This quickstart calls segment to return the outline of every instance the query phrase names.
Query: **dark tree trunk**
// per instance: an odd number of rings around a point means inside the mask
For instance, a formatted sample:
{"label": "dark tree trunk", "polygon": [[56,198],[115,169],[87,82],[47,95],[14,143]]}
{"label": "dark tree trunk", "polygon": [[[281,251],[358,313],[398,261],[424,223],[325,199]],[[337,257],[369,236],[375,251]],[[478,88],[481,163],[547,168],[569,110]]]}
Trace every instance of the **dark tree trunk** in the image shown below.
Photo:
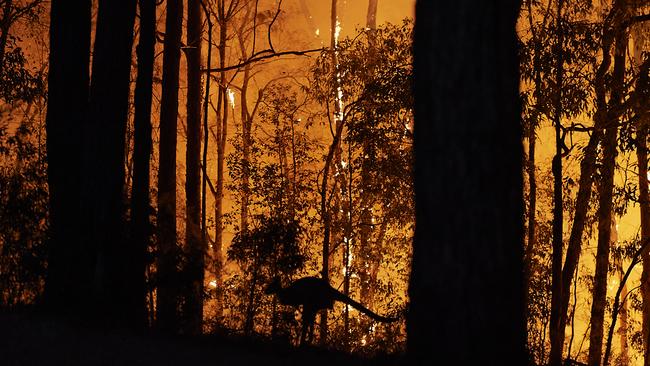
{"label": "dark tree trunk", "polygon": [[[217,106],[217,134],[216,138],[217,158],[217,170],[215,204],[215,240],[213,248],[213,266],[217,283],[222,284],[223,260],[223,234],[224,230],[223,217],[224,183],[225,151],[227,136],[229,107],[228,106],[227,82],[226,71],[221,71],[219,75],[219,86]],[[226,56],[228,36],[228,23],[230,16],[227,12],[224,2],[218,4],[217,15],[217,19],[219,27],[219,67],[224,68],[226,64]]]}
{"label": "dark tree trunk", "polygon": [[421,1],[417,2],[414,51],[415,91],[415,158],[416,228],[411,279],[409,293],[411,304],[407,322],[409,356],[412,364],[469,365],[501,364],[523,365],[527,364],[522,255],[523,251],[522,152],[518,90],[519,83],[515,26],[519,3],[515,1],[464,1],[441,3]]}
{"label": "dark tree trunk", "polygon": [[89,232],[87,246],[96,245],[95,282],[95,294],[99,316],[103,317],[113,325],[131,326],[137,317],[131,307],[133,299],[128,296],[137,291],[137,285],[124,269],[138,251],[126,241],[124,217],[125,137],[128,113],[133,32],[136,9],[136,0],[115,1],[111,0],[101,0],[99,5],[92,64],[92,79],[90,88],[88,129],[85,159],[87,176],[83,187],[85,191],[84,203],[89,223],[86,227]]}
{"label": "dark tree trunk", "polygon": [[201,96],[201,77],[200,62],[201,52],[202,18],[200,0],[187,0],[187,43],[188,47],[185,52],[187,60],[187,134],[186,167],[186,241],[188,259],[187,270],[190,292],[186,299],[185,309],[187,320],[187,332],[191,334],[200,334],[202,330],[203,298],[204,266],[204,242],[202,238],[200,224],[201,215],[200,166],[201,128],[200,118]]}
{"label": "dark tree trunk", "polygon": [[[603,138],[603,131],[608,119],[606,96],[607,91],[605,82],[608,71],[611,65],[611,57],[610,53],[613,42],[613,36],[610,31],[606,31],[603,35],[601,43],[603,57],[596,72],[594,83],[596,98],[596,111],[594,115],[594,131],[589,138],[587,145],[583,151],[583,156],[580,166],[580,175],[575,204],[575,211],[562,273],[561,295],[558,303],[552,303],[551,313],[558,312],[557,322],[550,324],[550,333],[555,333],[551,341],[550,357],[549,364],[553,366],[560,366],[562,362],[565,332],[570,293],[570,287],[578,264],[583,236],[593,185],[596,166],[597,148]],[[619,2],[617,1],[612,12],[616,10]],[[608,16],[607,20],[613,18]]]}
{"label": "dark tree trunk", "polygon": [[157,304],[157,322],[158,328],[166,332],[174,332],[179,329],[177,307],[178,287],[176,275],[177,270],[176,215],[176,157],[179,69],[183,11],[182,0],[167,0],[166,9],[166,25],[163,56],[163,71],[160,125],[160,132],[158,188],[158,238],[159,252],[157,265],[158,275]]}
{"label": "dark tree trunk", "polygon": [[82,152],[83,146],[82,131],[85,125],[89,88],[90,35],[91,0],[52,0],[50,19],[50,46],[48,88],[48,102],[46,120],[48,166],[48,179],[50,203],[50,232],[51,238],[49,247],[48,272],[45,289],[45,302],[52,311],[78,316],[89,309],[87,301],[91,291],[93,260],[92,252],[82,244],[80,232],[81,206]]}
{"label": "dark tree trunk", "polygon": [[134,162],[133,181],[131,200],[131,239],[134,255],[129,266],[130,276],[134,283],[132,296],[135,321],[144,325],[148,323],[147,319],[145,298],[146,294],[146,284],[145,280],[147,248],[150,242],[151,234],[150,225],[150,158],[152,150],[152,127],[151,123],[152,87],[154,61],[156,22],[156,7],[155,0],[139,0],[140,17],[139,23],[140,27],[139,42],[136,50],[138,70],[134,95],[134,149],[133,158]]}
{"label": "dark tree trunk", "polygon": [[[594,279],[593,299],[591,313],[591,320],[590,343],[588,359],[588,365],[597,366],[601,364],[605,308],[607,304],[607,285],[613,209],[613,197],[615,162],[617,150],[618,117],[608,112],[606,128],[602,144],[603,148],[603,156],[599,192],[598,225],[598,241]],[[611,91],[609,105],[610,110],[618,108],[622,101],[625,81],[626,52],[628,41],[628,34],[626,28],[619,26],[615,38],[614,66],[612,76]],[[620,23],[614,24],[622,24],[627,9],[626,0],[621,0],[621,11],[618,15]]]}

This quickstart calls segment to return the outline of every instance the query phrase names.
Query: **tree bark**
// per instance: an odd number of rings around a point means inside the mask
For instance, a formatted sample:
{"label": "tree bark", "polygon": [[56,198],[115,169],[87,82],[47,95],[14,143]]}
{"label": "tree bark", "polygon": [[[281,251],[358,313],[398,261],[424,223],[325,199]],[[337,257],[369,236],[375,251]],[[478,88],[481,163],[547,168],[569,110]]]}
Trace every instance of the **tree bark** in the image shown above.
{"label": "tree bark", "polygon": [[411,364],[423,365],[438,364],[470,365],[481,364],[502,364],[523,365],[527,363],[523,276],[523,203],[522,154],[515,26],[519,4],[515,1],[488,2],[464,0],[451,3],[417,2],[414,51],[415,93],[415,162],[416,228],[409,294],[411,305],[407,320],[407,350]]}
{"label": "tree bark", "polygon": [[[598,239],[591,319],[590,344],[588,358],[588,365],[597,366],[601,364],[605,308],[607,301],[607,276],[608,272],[612,218],[615,160],[617,152],[618,117],[609,117],[607,123],[605,134],[602,142],[603,148],[603,157],[599,193],[598,224]],[[616,45],[615,49],[610,102],[610,108],[618,105],[622,101],[625,73],[625,59],[628,40],[626,29],[619,29],[616,35]]]}
{"label": "tree bark", "polygon": [[187,31],[186,38],[187,48],[185,52],[187,60],[187,99],[186,103],[187,121],[186,176],[186,227],[187,277],[190,290],[185,300],[186,332],[190,334],[202,334],[203,305],[204,259],[205,248],[201,232],[200,156],[201,152],[201,69],[202,17],[200,0],[187,0]]}
{"label": "tree bark", "polygon": [[133,0],[116,1],[101,0],[99,4],[92,63],[92,79],[90,87],[89,106],[90,113],[86,141],[85,163],[88,174],[84,183],[86,212],[90,222],[85,228],[89,231],[87,245],[96,247],[95,280],[95,291],[96,309],[109,326],[134,326],[137,321],[137,313],[131,306],[136,299],[130,297],[137,294],[137,285],[124,269],[139,252],[127,242],[124,222],[125,136],[128,117],[133,31],[137,2]]}
{"label": "tree bark", "polygon": [[158,238],[159,254],[157,260],[158,279],[157,302],[157,327],[164,332],[176,332],[179,325],[177,307],[178,285],[176,275],[177,269],[176,255],[178,251],[176,240],[176,158],[179,70],[183,11],[182,0],[167,0],[166,9],[166,25],[163,56],[163,72],[160,123],[160,131],[158,189]]}
{"label": "tree bark", "polygon": [[44,297],[48,308],[55,313],[79,316],[89,311],[88,296],[91,291],[93,254],[90,249],[84,246],[79,231],[81,216],[81,203],[82,157],[83,143],[82,132],[85,127],[88,107],[91,16],[91,0],[52,0],[50,18],[50,45],[48,87],[48,100],[46,120],[48,171],[50,236],[48,266]]}
{"label": "tree bark", "polygon": [[378,0],[369,0],[368,2],[368,6],[366,23],[366,27],[372,30],[376,29],[377,25],[376,26],[377,10]]}
{"label": "tree bark", "polygon": [[137,76],[134,95],[134,151],[133,155],[134,165],[131,201],[131,237],[134,254],[133,260],[129,269],[134,282],[133,307],[137,314],[136,321],[140,321],[143,326],[147,324],[146,305],[145,299],[146,293],[146,287],[145,280],[147,248],[151,240],[150,219],[150,159],[152,151],[152,127],[151,123],[152,95],[156,25],[156,5],[155,0],[139,0],[140,19],[139,23],[140,27],[139,42],[136,50],[137,56]]}

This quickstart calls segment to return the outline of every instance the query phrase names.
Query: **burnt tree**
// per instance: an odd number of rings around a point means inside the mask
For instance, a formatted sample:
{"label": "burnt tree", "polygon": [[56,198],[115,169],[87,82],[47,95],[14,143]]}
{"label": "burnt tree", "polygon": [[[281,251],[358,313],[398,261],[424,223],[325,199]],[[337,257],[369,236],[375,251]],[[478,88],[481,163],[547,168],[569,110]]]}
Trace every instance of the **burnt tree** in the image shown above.
{"label": "burnt tree", "polygon": [[123,269],[134,257],[133,247],[127,242],[124,222],[125,136],[128,115],[133,28],[136,10],[136,0],[113,1],[105,0],[99,2],[92,65],[92,77],[89,96],[89,116],[86,130],[84,156],[83,210],[85,217],[86,245],[95,249],[94,288],[95,311],[110,325],[131,325],[137,320],[132,307],[131,289],[136,284]]}
{"label": "burnt tree", "polygon": [[82,140],[82,132],[87,112],[89,77],[91,0],[52,0],[50,18],[50,45],[46,125],[48,165],[48,180],[50,200],[50,237],[48,271],[45,289],[45,301],[53,311],[79,315],[81,310],[89,308],[84,305],[92,283],[92,254],[83,246],[79,230],[79,220],[81,216]]}
{"label": "burnt tree", "polygon": [[415,98],[415,163],[416,225],[411,280],[409,290],[411,302],[407,323],[408,339],[407,346],[412,364],[504,364],[523,365],[527,363],[523,275],[523,196],[521,127],[518,93],[519,84],[515,27],[519,3],[515,1],[462,1],[451,3],[417,2],[414,48]]}
{"label": "burnt tree", "polygon": [[152,99],[156,22],[156,5],[155,0],[139,0],[140,20],[140,27],[139,42],[136,49],[137,59],[137,76],[134,94],[134,127],[133,178],[131,200],[131,242],[134,252],[134,257],[129,266],[130,276],[134,282],[132,298],[134,302],[132,305],[137,313],[137,321],[144,325],[146,324],[146,311],[145,296],[146,292],[145,279],[147,248],[151,238],[150,221],[150,160],[152,149],[152,130],[151,119]]}
{"label": "burnt tree", "polygon": [[157,268],[158,272],[157,303],[157,325],[159,329],[169,332],[174,332],[178,330],[178,315],[177,311],[178,291],[177,267],[176,220],[176,156],[178,99],[180,56],[183,11],[182,0],[168,0],[166,6],[166,21],[163,58],[163,71],[160,119],[159,170],[158,179],[158,249]]}

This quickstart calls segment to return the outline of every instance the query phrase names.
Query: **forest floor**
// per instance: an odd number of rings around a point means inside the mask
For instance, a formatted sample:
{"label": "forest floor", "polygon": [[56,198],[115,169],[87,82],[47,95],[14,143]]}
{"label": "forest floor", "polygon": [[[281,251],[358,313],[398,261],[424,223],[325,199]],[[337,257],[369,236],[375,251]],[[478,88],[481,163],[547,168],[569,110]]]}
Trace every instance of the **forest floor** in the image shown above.
{"label": "forest floor", "polygon": [[0,365],[12,366],[27,365],[95,365],[99,366],[126,365],[226,365],[231,366],[246,365],[269,366],[273,365],[318,366],[322,365],[335,366],[356,365],[363,366],[394,366],[404,364],[399,357],[382,357],[371,359],[362,358],[341,352],[312,347],[297,348],[292,346],[265,342],[208,335],[197,337],[178,336],[174,337],[167,337],[155,334],[136,334],[124,332],[106,331],[72,325],[61,321],[20,313],[0,313]]}

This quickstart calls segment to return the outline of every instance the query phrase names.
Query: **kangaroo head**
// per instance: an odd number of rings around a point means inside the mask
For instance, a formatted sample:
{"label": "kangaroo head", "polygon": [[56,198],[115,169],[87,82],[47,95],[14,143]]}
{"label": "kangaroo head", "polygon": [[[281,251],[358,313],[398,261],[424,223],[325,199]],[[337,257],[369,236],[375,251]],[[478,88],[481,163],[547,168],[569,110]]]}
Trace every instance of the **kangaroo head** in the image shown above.
{"label": "kangaroo head", "polygon": [[269,294],[278,293],[282,288],[281,283],[279,277],[275,277],[267,286],[265,289],[265,294]]}

